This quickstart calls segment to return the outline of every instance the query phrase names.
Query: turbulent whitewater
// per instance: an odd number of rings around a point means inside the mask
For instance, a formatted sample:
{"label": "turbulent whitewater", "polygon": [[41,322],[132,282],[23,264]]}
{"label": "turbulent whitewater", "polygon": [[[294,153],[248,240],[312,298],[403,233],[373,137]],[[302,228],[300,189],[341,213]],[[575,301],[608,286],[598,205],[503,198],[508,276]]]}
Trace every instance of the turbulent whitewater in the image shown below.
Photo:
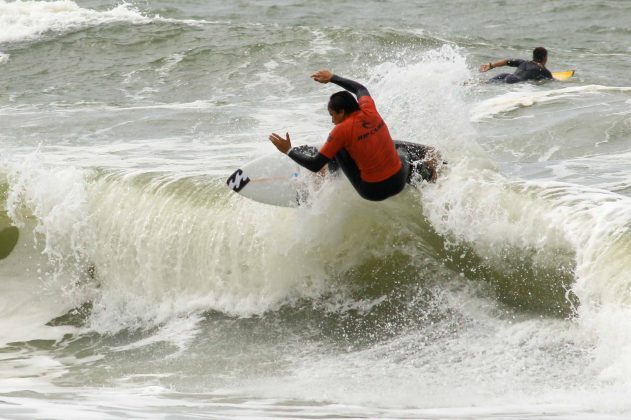
{"label": "turbulent whitewater", "polygon": [[[0,1],[0,409],[1,418],[451,418],[626,418],[631,412],[631,256],[631,82],[620,76],[628,73],[631,5],[611,1],[492,5],[487,2],[371,2],[367,3],[291,2],[190,2]],[[258,204],[230,192],[224,181],[235,168],[274,148],[266,139],[270,132],[289,132],[295,145],[324,142],[331,126],[325,103],[335,87],[316,84],[308,76],[322,67],[361,81],[368,87],[394,138],[436,146],[448,161],[437,184],[424,183],[382,203],[364,202],[347,183],[337,182],[317,191],[310,206],[290,209]],[[539,44],[548,48],[550,70],[577,69],[570,81],[504,86],[483,83],[490,74],[478,74],[479,64],[502,58],[525,58]]]}

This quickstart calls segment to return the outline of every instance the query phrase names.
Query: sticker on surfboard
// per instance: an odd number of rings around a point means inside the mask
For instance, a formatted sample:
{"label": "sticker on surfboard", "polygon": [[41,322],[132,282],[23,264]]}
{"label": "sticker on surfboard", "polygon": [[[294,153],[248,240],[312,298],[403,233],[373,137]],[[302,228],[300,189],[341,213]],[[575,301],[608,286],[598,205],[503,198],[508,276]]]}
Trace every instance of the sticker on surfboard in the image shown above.
{"label": "sticker on surfboard", "polygon": [[242,169],[237,169],[227,180],[227,184],[229,188],[236,192],[239,192],[250,182],[250,178],[244,174]]}

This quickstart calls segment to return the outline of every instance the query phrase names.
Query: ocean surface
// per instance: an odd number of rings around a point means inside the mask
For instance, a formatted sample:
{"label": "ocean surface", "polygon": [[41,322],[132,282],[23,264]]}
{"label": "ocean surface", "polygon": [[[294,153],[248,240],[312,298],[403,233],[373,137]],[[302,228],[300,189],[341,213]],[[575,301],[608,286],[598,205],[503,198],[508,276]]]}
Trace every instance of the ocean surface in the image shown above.
{"label": "ocean surface", "polygon": [[[631,2],[624,0],[480,0],[254,1],[150,0],[121,3],[107,0],[0,1],[0,419],[453,418],[621,419],[631,417]],[[436,146],[447,161],[436,184],[424,183],[380,204],[361,200],[345,179],[331,180],[303,207],[291,209],[255,203],[229,191],[224,180],[238,166],[276,149],[266,139],[271,132],[290,133],[294,145],[323,142],[332,127],[325,103],[338,86],[314,83],[308,76],[323,67],[367,85],[394,138]],[[536,46],[548,47],[551,71],[577,70],[570,81],[508,85],[484,83],[503,68],[480,74],[479,65],[504,58],[528,58]]]}

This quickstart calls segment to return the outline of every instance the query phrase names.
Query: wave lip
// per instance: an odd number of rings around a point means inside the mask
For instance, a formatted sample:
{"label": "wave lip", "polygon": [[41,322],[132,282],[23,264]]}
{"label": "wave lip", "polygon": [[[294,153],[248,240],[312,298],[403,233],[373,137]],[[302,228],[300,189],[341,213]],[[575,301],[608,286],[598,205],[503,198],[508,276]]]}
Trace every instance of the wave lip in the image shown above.
{"label": "wave lip", "polygon": [[[128,22],[134,24],[143,24],[150,23],[156,19],[145,16],[132,6],[124,3],[105,11],[99,11],[82,8],[71,0],[59,0],[50,2],[44,1],[20,1],[8,2],[0,0],[0,43],[5,43],[25,41],[36,39],[49,32],[67,32],[87,27],[116,22]],[[2,61],[2,56],[0,56],[0,64]]]}

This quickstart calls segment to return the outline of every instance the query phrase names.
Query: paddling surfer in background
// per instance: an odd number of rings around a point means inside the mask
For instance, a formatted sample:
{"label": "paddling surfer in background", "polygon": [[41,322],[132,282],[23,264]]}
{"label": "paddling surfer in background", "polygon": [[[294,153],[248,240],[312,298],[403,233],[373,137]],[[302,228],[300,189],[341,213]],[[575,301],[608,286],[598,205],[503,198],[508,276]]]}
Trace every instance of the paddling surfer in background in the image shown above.
{"label": "paddling surfer in background", "polygon": [[480,68],[480,72],[486,72],[494,68],[506,66],[517,67],[517,69],[513,74],[507,73],[502,73],[488,80],[491,82],[503,82],[511,84],[531,80],[537,81],[540,80],[552,79],[553,75],[545,66],[547,62],[548,53],[544,47],[538,47],[533,50],[533,59],[530,61],[519,59],[505,59],[487,64],[483,64]]}

